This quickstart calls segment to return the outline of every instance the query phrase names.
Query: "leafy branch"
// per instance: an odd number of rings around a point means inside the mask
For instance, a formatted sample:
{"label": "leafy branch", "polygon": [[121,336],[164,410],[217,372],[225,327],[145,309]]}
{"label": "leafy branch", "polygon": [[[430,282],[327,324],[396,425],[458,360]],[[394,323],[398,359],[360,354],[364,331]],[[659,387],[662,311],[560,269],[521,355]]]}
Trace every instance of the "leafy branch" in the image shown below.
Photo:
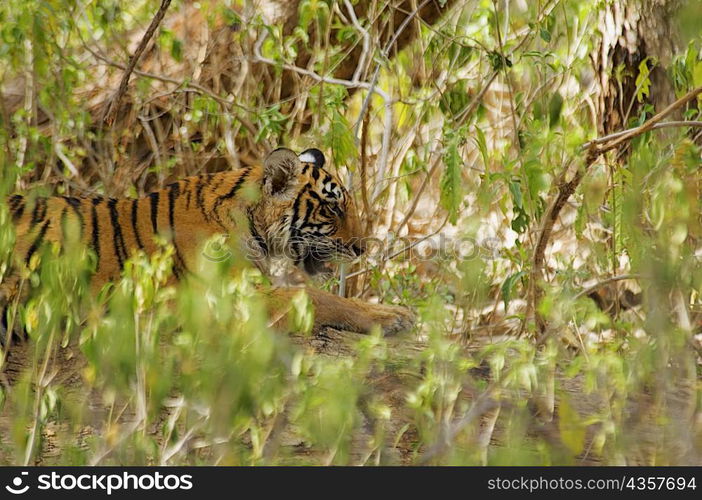
{"label": "leafy branch", "polygon": [[[666,117],[695,99],[702,94],[702,87],[698,87],[669,105],[663,110],[639,126],[596,139],[583,145],[583,149],[587,151],[584,165],[577,169],[569,181],[565,181],[570,165],[559,175],[558,184],[558,191],[543,217],[538,233],[538,240],[533,254],[526,319],[530,317],[536,310],[535,306],[541,294],[536,284],[542,270],[546,249],[552,233],[554,225],[566,203],[574,193],[590,166],[594,164],[600,156],[649,131],[667,127],[702,126],[701,122],[689,121],[662,122]],[[542,333],[545,328],[544,320],[537,313],[536,318],[538,327]]]}

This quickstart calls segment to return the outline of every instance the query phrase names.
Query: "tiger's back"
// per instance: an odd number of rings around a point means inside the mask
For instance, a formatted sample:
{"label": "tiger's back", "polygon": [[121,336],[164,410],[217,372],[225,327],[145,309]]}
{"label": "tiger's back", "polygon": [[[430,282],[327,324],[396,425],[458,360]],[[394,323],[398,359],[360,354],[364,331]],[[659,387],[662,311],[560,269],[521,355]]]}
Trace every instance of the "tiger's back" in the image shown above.
{"label": "tiger's back", "polygon": [[15,195],[8,200],[10,212],[17,234],[15,249],[16,265],[28,265],[43,245],[49,242],[64,243],[65,239],[76,238],[93,252],[97,260],[92,282],[94,287],[101,287],[105,282],[118,279],[126,261],[138,250],[151,254],[160,248],[155,236],[160,235],[172,242],[174,249],[173,273],[176,279],[182,277],[192,265],[198,246],[214,234],[239,230],[229,213],[245,204],[237,195],[245,181],[254,182],[259,173],[250,168],[236,171],[185,178],[139,199],[119,199],[99,197],[64,197],[34,198]]}

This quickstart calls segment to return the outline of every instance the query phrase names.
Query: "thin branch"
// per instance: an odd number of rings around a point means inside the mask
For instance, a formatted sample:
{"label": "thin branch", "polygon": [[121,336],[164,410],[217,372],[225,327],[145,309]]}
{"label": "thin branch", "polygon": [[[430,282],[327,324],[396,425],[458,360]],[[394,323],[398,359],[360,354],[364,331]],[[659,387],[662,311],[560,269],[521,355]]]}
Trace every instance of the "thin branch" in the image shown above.
{"label": "thin branch", "polygon": [[[24,118],[28,129],[31,125],[33,118],[33,114],[34,104],[33,99],[35,90],[34,87],[34,56],[33,45],[30,37],[26,37],[24,42],[25,70],[25,84],[24,105],[23,109],[25,114]],[[23,167],[28,144],[28,140],[29,130],[19,135],[17,154],[15,163],[17,167]]]}
{"label": "thin branch", "polygon": [[366,61],[370,50],[370,36],[368,32],[360,23],[355,13],[355,11],[349,0],[344,0],[344,5],[349,14],[352,23],[357,30],[361,33],[363,40],[363,48],[355,71],[352,77],[352,81],[360,81],[361,77],[366,65]]}
{"label": "thin branch", "polygon": [[114,119],[120,102],[127,90],[130,77],[138,61],[162,20],[166,11],[171,3],[171,0],[162,0],[160,7],[150,24],[145,34],[134,53],[131,57],[122,78],[116,94],[115,95],[103,116],[103,123],[111,123]]}
{"label": "thin branch", "polygon": [[365,221],[365,226],[366,232],[368,232],[372,223],[373,213],[371,209],[368,197],[367,174],[367,153],[368,131],[370,120],[370,115],[366,112],[364,118],[360,144],[360,167],[361,189],[361,197],[363,205]]}
{"label": "thin branch", "polygon": [[63,146],[58,142],[54,141],[54,151],[57,156],[62,162],[74,177],[79,177],[79,171],[63,151]]}
{"label": "thin branch", "polygon": [[[617,147],[621,144],[634,138],[652,129],[666,117],[682,107],[702,94],[702,86],[689,92],[685,95],[672,103],[662,111],[638,127],[631,129],[625,134],[617,138],[610,143],[606,144],[602,147],[597,149],[598,154],[602,154]],[[685,122],[677,122],[685,124]]]}
{"label": "thin branch", "polygon": [[[623,136],[640,127],[636,127],[634,128],[613,133],[593,140],[586,143],[581,146],[581,150],[588,150],[591,146],[605,143]],[[686,127],[702,127],[702,121],[670,121],[655,124],[650,130],[662,129],[663,128]]]}
{"label": "thin branch", "polygon": [[573,298],[575,300],[588,295],[609,284],[614,282],[626,280],[638,280],[644,278],[644,276],[637,274],[621,274],[623,275],[618,275],[607,278],[589,287],[585,288],[576,294]]}
{"label": "thin branch", "polygon": [[[267,64],[273,66],[279,66],[285,69],[308,77],[318,82],[344,86],[347,88],[359,88],[367,90],[371,90],[371,84],[363,81],[354,81],[330,77],[322,76],[310,70],[287,63],[281,64],[274,60],[263,56],[261,52],[261,47],[268,35],[265,30],[254,45],[254,51],[255,61]],[[385,100],[389,100],[389,95],[381,89],[374,88],[372,91]]]}

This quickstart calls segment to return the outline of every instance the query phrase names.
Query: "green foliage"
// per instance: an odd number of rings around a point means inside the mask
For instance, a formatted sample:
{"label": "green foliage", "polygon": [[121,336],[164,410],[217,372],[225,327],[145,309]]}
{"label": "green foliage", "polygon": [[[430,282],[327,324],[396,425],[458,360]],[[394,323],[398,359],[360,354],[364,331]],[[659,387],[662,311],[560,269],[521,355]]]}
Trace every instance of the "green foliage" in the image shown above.
{"label": "green foliage", "polygon": [[514,215],[511,225],[512,229],[519,233],[523,233],[528,228],[530,220],[529,217],[524,208],[522,193],[520,186],[520,182],[517,180],[509,183],[510,192],[512,196]]}
{"label": "green foliage", "polygon": [[445,130],[444,135],[446,143],[445,147],[444,160],[445,168],[441,178],[440,191],[440,200],[441,206],[449,213],[449,220],[452,224],[456,223],[463,198],[463,184],[462,179],[463,161],[459,152],[459,148],[465,140],[465,135],[467,131],[465,127],[461,127],[456,130],[449,128]]}
{"label": "green foliage", "polygon": [[259,131],[255,139],[259,141],[264,138],[277,137],[281,134],[284,129],[284,125],[288,118],[280,112],[280,105],[276,104],[260,111],[257,117],[257,120],[260,126]]}
{"label": "green foliage", "polygon": [[[702,440],[693,422],[700,412],[699,355],[694,351],[702,293],[698,243],[702,238],[699,128],[688,127],[649,132],[585,170],[583,144],[597,135],[590,55],[598,44],[596,21],[608,2],[527,2],[519,6],[484,1],[466,2],[434,24],[416,22],[387,54],[378,42],[397,26],[393,7],[377,2],[350,2],[366,8],[354,24],[344,1],[299,1],[297,26],[268,25],[235,2],[196,2],[211,34],[228,25],[226,44],[242,50],[215,61],[228,69],[198,78],[203,53],[175,22],[162,24],[124,99],[131,122],[102,128],[94,106],[101,93],[110,94],[158,2],[6,0],[0,4],[0,88],[22,98],[0,110],[0,195],[26,189],[32,193],[137,195],[174,177],[216,171],[220,160],[244,163],[278,145],[324,148],[331,166],[354,172],[351,193],[364,211],[363,226],[409,248],[387,259],[375,255],[363,262],[357,292],[362,298],[412,306],[420,318],[414,333],[397,340],[374,334],[355,337],[333,356],[323,354],[334,336],[312,334],[313,306],[302,291],[290,303],[288,327],[294,338],[273,329],[259,289],[267,280],[240,259],[233,259],[223,241],[210,241],[195,278],[173,286],[169,280],[173,250],[165,241],[156,255],[137,255],[126,263],[124,276],[98,293],[90,293],[88,277],[96,258],[78,244],[42,248],[19,274],[27,300],[10,304],[7,319],[27,334],[25,371],[0,389],[0,464],[194,464],[369,464],[557,465],[691,463],[699,456]],[[640,125],[655,112],[649,101],[655,92],[654,67],[667,70],[678,97],[702,83],[698,6],[685,5],[681,19],[686,45],[667,68],[651,59],[611,69],[612,86],[635,79],[629,125]],[[585,178],[554,225],[541,276],[532,276],[535,249],[550,202],[579,168]],[[0,202],[0,280],[6,280],[12,268],[15,236],[6,201]],[[370,43],[355,83],[329,81],[358,63],[365,42]],[[371,84],[390,100],[372,94],[361,118],[366,145],[361,153],[355,127]],[[631,308],[617,298],[635,282],[645,299]],[[700,120],[699,101],[680,111],[682,120]],[[261,55],[274,63],[262,62],[251,52],[264,32]],[[523,305],[532,295],[539,298],[532,312]],[[175,1],[172,12],[195,5]]]}
{"label": "green foliage", "polygon": [[325,146],[331,150],[334,164],[338,166],[344,166],[349,164],[356,155],[356,148],[351,127],[344,115],[335,108],[332,112],[331,122],[329,129],[324,139]]}
{"label": "green foliage", "polygon": [[502,286],[501,293],[503,300],[506,311],[508,309],[509,303],[514,293],[515,285],[528,273],[521,271],[507,277]]}

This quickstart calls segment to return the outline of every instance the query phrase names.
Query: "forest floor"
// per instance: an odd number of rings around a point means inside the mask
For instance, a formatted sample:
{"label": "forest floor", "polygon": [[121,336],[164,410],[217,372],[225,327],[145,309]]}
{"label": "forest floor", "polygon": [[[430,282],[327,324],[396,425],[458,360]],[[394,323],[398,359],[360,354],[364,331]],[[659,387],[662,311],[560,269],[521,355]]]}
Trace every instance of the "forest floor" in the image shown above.
{"label": "forest floor", "polygon": [[[426,450],[417,448],[416,429],[412,424],[412,416],[406,402],[407,393],[417,384],[416,374],[401,370],[394,370],[370,376],[368,382],[372,394],[392,410],[392,415],[385,429],[386,443],[380,458],[369,445],[372,440],[373,426],[368,415],[362,415],[362,424],[351,445],[350,464],[377,464],[390,463],[417,464],[427,460]],[[77,346],[70,345],[60,349],[53,362],[53,384],[60,384],[67,393],[85,402],[85,383],[83,377],[85,361]],[[318,355],[333,358],[353,355],[353,345],[360,340],[360,334],[330,329],[326,329],[314,336],[292,336],[292,341],[302,349],[311,349]],[[603,409],[595,397],[585,394],[580,378],[568,379],[558,375],[558,382],[568,395],[571,403],[581,416],[595,416]],[[2,383],[11,388],[15,386],[31,358],[31,343],[16,343],[6,361]],[[316,455],[292,429],[285,429],[280,433],[276,446],[282,447],[292,462],[313,458],[315,463],[324,463],[324,457]],[[42,434],[42,452],[35,465],[50,465],[58,461],[64,444],[59,437],[68,435],[65,429],[58,429],[58,423],[50,423]],[[395,365],[420,354],[424,346],[423,342],[406,336],[387,339]],[[481,416],[483,428],[495,427],[487,433],[491,448],[502,446],[501,423],[493,411],[487,410]],[[540,427],[528,430],[530,434],[542,437],[555,444],[559,443],[559,429],[557,420],[540,418]],[[0,462],[13,464],[13,459],[6,455],[7,443],[3,443],[10,435],[12,425],[6,408],[0,415]],[[91,393],[88,398],[89,409],[96,422],[105,422],[105,414],[108,410],[99,393]],[[596,426],[591,426],[587,433],[585,453],[570,463],[585,465],[598,465],[598,459],[588,453]],[[78,442],[102,430],[88,424],[74,437]],[[477,338],[464,348],[468,351],[476,351],[495,338]],[[489,367],[480,367],[473,370],[472,376],[490,380]],[[158,439],[162,421],[150,424],[149,433]],[[120,424],[128,425],[135,415],[125,413],[120,418]],[[475,395],[466,393],[459,396],[469,402]],[[642,434],[642,443],[651,440]],[[647,463],[643,454],[640,463]]]}

